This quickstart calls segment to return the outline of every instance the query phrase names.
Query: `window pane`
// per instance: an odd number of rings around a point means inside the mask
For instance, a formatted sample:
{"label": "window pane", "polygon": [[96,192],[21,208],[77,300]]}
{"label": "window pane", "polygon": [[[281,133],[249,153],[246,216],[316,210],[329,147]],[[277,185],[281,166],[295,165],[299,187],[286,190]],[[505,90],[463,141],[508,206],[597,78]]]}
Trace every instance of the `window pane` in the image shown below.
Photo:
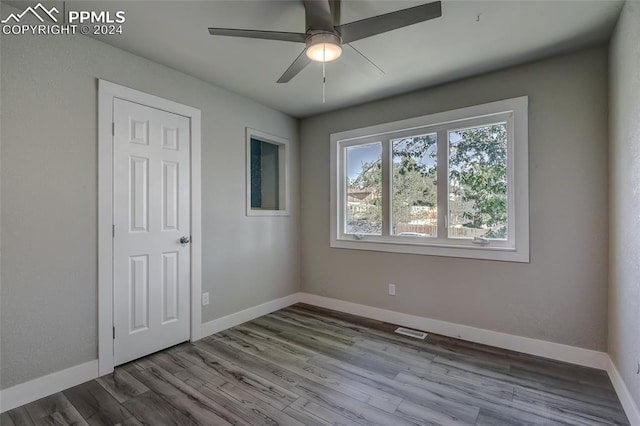
{"label": "window pane", "polygon": [[482,237],[492,239],[507,239],[507,131],[506,122],[490,125],[453,131],[448,132],[449,156],[449,238],[467,238]]}
{"label": "window pane", "polygon": [[279,149],[278,145],[251,138],[251,144],[250,161],[251,169],[250,173],[251,179],[250,185],[251,191],[251,209],[276,210],[280,209],[279,201],[280,197],[279,191],[280,187]]}
{"label": "window pane", "polygon": [[382,227],[382,143],[371,143],[373,144],[360,145],[346,148],[346,184],[347,190],[345,230],[345,234],[366,234],[381,235]]}
{"label": "window pane", "polygon": [[400,236],[427,237],[437,237],[437,186],[436,179],[437,151],[436,134],[431,134],[391,140],[393,169],[392,182],[392,234]]}

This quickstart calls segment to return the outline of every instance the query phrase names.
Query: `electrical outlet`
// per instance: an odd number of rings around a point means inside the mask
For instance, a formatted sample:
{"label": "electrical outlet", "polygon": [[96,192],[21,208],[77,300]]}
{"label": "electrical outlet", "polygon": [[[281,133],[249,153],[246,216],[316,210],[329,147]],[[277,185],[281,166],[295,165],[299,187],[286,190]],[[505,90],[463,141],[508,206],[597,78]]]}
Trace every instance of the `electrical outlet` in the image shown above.
{"label": "electrical outlet", "polygon": [[209,294],[207,291],[206,293],[202,293],[202,306],[210,305],[209,304]]}
{"label": "electrical outlet", "polygon": [[388,286],[388,294],[392,296],[395,296],[396,294],[396,285],[391,283]]}

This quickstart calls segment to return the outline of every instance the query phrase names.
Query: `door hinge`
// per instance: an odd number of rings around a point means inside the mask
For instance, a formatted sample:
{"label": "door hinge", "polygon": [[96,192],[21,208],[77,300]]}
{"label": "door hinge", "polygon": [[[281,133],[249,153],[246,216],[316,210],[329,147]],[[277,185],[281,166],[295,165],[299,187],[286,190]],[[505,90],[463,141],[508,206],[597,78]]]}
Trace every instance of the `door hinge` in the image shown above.
{"label": "door hinge", "polygon": [[114,340],[116,336],[115,333],[115,327],[113,327],[113,338]]}
{"label": "door hinge", "polygon": [[115,225],[112,225],[112,237],[115,238]]}
{"label": "door hinge", "polygon": [[112,136],[116,135],[115,134],[115,122],[112,122]]}

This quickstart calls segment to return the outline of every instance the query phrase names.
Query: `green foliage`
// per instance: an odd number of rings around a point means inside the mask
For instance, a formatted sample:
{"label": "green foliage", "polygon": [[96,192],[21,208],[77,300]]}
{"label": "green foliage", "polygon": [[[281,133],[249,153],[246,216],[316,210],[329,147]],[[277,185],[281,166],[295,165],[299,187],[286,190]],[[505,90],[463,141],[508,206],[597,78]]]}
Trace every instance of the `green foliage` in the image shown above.
{"label": "green foliage", "polygon": [[458,198],[464,202],[454,204],[462,206],[462,216],[466,221],[463,226],[471,228],[488,228],[489,230],[485,236],[489,238],[507,238],[507,140],[506,127],[501,124],[469,129],[456,132],[462,138],[454,143],[450,143],[450,171],[450,188],[454,198]]}
{"label": "green foliage", "polygon": [[[456,131],[450,142],[449,163],[449,184],[451,195],[451,214],[464,218],[463,227],[488,230],[485,236],[489,238],[505,238],[507,233],[507,140],[506,127],[501,124]],[[436,161],[436,139],[434,134],[397,140],[393,144],[393,159],[392,212],[395,223],[402,222],[407,223],[412,220],[412,207],[421,206],[437,208]],[[366,190],[370,195],[367,199],[367,210],[358,214],[354,221],[365,227],[372,223],[379,224],[382,220],[382,164],[379,160],[363,164],[361,173],[354,179],[348,181],[347,188],[354,190]]]}
{"label": "green foliage", "polygon": [[[412,219],[412,206],[419,206],[436,207],[436,188],[435,184],[436,174],[435,160],[436,154],[435,149],[429,149],[436,144],[436,138],[432,135],[400,139],[393,144],[393,201],[392,205],[394,222],[402,222],[409,223]],[[382,222],[382,168],[381,159],[376,161],[363,164],[361,173],[354,179],[348,181],[347,188],[351,190],[367,190],[371,194],[366,201],[367,207],[366,211],[360,212],[350,225],[366,232],[373,230],[368,227],[371,223],[378,224]],[[423,158],[428,158],[433,165],[429,166],[424,163]]]}
{"label": "green foliage", "polygon": [[414,219],[411,208],[416,206],[437,207],[436,166],[437,153],[435,149],[436,139],[434,135],[426,135],[417,137],[405,138],[394,142],[392,155],[393,161],[393,213],[394,223],[407,223]]}

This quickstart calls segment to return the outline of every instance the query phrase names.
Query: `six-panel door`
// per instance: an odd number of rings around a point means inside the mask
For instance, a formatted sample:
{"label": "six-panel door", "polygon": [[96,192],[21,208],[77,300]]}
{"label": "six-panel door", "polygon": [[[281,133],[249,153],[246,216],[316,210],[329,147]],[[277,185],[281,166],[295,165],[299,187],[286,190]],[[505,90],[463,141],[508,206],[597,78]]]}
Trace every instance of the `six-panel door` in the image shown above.
{"label": "six-panel door", "polygon": [[190,186],[189,177],[190,147],[189,118],[123,100],[114,99],[114,143],[113,198],[114,213],[114,324],[115,328],[114,361],[116,366],[190,339],[190,244],[180,244],[180,237],[190,237]]}

